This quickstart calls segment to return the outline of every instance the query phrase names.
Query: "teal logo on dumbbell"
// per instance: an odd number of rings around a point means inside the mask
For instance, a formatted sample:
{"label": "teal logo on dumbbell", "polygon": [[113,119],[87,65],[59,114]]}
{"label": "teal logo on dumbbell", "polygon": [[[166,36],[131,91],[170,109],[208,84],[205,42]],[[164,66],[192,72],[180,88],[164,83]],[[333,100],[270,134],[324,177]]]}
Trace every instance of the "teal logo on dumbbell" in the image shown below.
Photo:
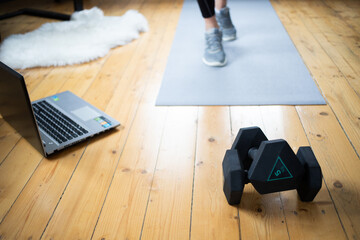
{"label": "teal logo on dumbbell", "polygon": [[271,181],[284,179],[293,178],[293,176],[285,165],[281,158],[278,155],[278,157],[268,178],[267,181]]}

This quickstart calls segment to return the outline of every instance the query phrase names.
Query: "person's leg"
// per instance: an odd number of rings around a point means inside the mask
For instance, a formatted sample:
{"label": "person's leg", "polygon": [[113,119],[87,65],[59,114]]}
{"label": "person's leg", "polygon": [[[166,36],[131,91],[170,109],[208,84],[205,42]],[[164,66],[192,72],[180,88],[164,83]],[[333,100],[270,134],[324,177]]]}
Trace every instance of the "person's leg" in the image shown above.
{"label": "person's leg", "polygon": [[224,41],[230,41],[236,39],[236,30],[233,24],[232,23],[230,16],[229,8],[227,6],[227,0],[215,0],[215,5],[216,9],[215,11],[216,15],[216,19],[219,25],[223,35],[223,37],[222,37]]}
{"label": "person's leg", "polygon": [[213,0],[198,0],[198,5],[199,5],[202,16],[204,18],[205,24],[205,30],[208,30],[212,28],[219,28],[215,16],[215,1]]}
{"label": "person's leg", "polygon": [[205,24],[205,29],[206,31],[211,29],[214,28],[218,28],[219,30],[219,26],[216,19],[215,15],[212,15],[214,16],[208,18],[204,18]]}
{"label": "person's leg", "polygon": [[214,12],[215,4],[215,0],[197,0],[203,18],[209,18],[215,15],[215,10]]}
{"label": "person's leg", "polygon": [[222,9],[226,7],[227,5],[227,0],[215,0],[215,8],[220,11]]}
{"label": "person's leg", "polygon": [[224,66],[226,63],[226,57],[222,45],[222,34],[217,23],[215,15],[215,0],[198,0],[198,4],[200,8],[202,16],[205,22],[205,34],[206,46],[205,51],[203,57],[203,61],[206,65],[211,66]]}

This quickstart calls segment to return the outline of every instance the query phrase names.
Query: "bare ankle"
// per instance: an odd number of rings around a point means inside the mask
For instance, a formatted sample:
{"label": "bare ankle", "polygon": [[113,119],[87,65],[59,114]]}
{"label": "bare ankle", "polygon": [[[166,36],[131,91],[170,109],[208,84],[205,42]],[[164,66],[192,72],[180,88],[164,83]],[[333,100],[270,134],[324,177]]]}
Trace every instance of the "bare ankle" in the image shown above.
{"label": "bare ankle", "polygon": [[205,30],[208,30],[214,28],[219,28],[219,26],[216,20],[215,15],[209,18],[205,18],[204,21],[205,19]]}

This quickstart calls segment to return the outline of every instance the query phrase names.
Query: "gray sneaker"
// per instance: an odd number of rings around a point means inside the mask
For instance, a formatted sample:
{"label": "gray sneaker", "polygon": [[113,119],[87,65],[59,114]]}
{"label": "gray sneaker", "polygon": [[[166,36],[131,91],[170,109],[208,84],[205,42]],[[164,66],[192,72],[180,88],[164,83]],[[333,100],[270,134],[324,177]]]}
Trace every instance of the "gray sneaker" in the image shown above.
{"label": "gray sneaker", "polygon": [[220,30],[216,28],[214,28],[207,31],[206,31],[205,35],[206,43],[206,47],[203,58],[203,61],[206,65],[211,66],[224,66],[226,63],[226,56],[223,49],[222,44],[222,34]]}
{"label": "gray sneaker", "polygon": [[236,30],[231,20],[229,9],[228,7],[225,7],[220,10],[221,11],[216,10],[216,19],[218,23],[223,34],[223,38],[222,36],[223,41],[230,41],[236,39]]}

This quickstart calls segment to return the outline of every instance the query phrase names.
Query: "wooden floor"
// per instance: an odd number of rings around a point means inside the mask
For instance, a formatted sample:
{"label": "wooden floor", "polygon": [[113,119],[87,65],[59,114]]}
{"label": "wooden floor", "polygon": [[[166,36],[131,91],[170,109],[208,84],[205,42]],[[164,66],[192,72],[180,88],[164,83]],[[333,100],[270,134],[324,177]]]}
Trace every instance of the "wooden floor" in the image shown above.
{"label": "wooden floor", "polygon": [[[72,91],[119,120],[123,124],[117,130],[97,137],[66,150],[48,160],[44,158],[0,118],[0,239],[250,239],[360,239],[360,0],[270,0],[273,6],[328,104],[319,106],[154,107],[154,103],[159,89],[182,6],[182,0],[84,0],[85,8],[99,6],[108,15],[122,15],[127,9],[137,9],[149,20],[150,31],[126,46],[113,49],[105,57],[90,63],[72,66],[18,70],[24,75],[32,101],[67,89]],[[222,161],[225,150],[229,148],[239,128],[255,125],[262,127],[269,139],[285,138],[296,151],[299,146],[310,145],[319,161],[324,176],[322,189],[312,203],[301,203],[295,190],[259,196],[250,184],[246,186],[241,204],[237,207],[228,206],[222,190]],[[0,31],[3,39],[11,34],[28,32],[51,20],[25,16],[0,21]],[[73,1],[41,0],[25,3],[71,14]],[[19,0],[0,4],[0,13],[18,8]],[[238,29],[240,39],[242,29]]]}

